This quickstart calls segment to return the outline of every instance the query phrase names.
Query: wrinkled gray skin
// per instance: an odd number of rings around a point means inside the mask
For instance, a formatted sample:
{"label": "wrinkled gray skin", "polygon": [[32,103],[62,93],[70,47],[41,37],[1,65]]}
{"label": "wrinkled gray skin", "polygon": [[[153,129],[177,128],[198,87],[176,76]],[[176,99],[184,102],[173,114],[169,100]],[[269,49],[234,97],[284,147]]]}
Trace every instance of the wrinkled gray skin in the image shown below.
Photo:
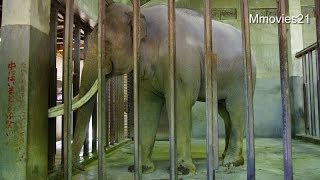
{"label": "wrinkled gray skin", "polygon": [[[140,117],[142,124],[142,161],[144,173],[154,172],[155,167],[151,159],[152,151],[163,105],[170,106],[168,99],[169,87],[168,71],[169,67],[168,54],[168,37],[167,6],[156,6],[142,9],[141,30],[140,97],[141,108]],[[205,70],[203,24],[203,18],[194,12],[186,9],[177,9],[176,14],[177,47],[176,51],[177,57],[176,71],[177,101],[177,157],[179,169],[183,174],[193,174],[196,170],[191,157],[191,108],[197,100],[201,101],[205,100]],[[242,151],[243,143],[245,109],[244,98],[245,92],[241,32],[229,25],[213,21],[213,38],[214,50],[217,54],[218,60],[218,89],[219,113],[224,119],[226,131],[226,144],[223,156],[223,164],[227,166],[238,166],[244,163]],[[113,76],[128,73],[133,70],[132,35],[132,7],[117,3],[112,3],[106,10],[106,43],[106,61],[112,62],[104,64],[105,71]],[[90,89],[97,77],[97,28],[90,35],[88,53],[85,62],[81,81],[80,96],[84,95]],[[74,165],[77,166],[78,156],[85,137],[85,133],[88,127],[88,123],[96,98],[92,98],[86,105],[79,109],[73,148]],[[253,60],[253,79],[255,83],[255,64]]]}

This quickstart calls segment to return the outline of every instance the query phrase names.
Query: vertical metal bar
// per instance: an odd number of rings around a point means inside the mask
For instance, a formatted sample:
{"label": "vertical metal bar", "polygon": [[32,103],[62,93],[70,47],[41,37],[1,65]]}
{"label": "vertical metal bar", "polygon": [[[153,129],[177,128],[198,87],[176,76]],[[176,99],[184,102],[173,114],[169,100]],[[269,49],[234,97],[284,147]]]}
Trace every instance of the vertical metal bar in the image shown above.
{"label": "vertical metal bar", "polygon": [[97,103],[95,103],[92,114],[92,153],[96,153],[97,151],[97,132],[98,128],[97,121]]}
{"label": "vertical metal bar", "polygon": [[134,135],[134,104],[134,89],[133,78],[133,74],[131,71],[128,76],[128,127],[129,137],[133,139]]}
{"label": "vertical metal bar", "polygon": [[309,67],[308,71],[309,73],[309,91],[310,97],[309,95],[310,107],[311,123],[311,127],[312,135],[315,136],[316,134],[315,130],[316,131],[315,127],[316,125],[315,120],[315,116],[314,97],[314,86],[313,69],[313,65],[312,52],[309,52],[308,55],[308,61]]}
{"label": "vertical metal bar", "polygon": [[[57,40],[57,23],[58,13],[57,9],[53,6],[51,9],[50,20],[50,73],[49,94],[49,107],[53,107],[56,106],[57,88],[57,75],[56,62]],[[53,169],[55,165],[56,143],[56,118],[51,118],[49,119],[48,140],[48,169],[49,171],[53,170]]]}
{"label": "vertical metal bar", "polygon": [[[80,23],[78,22],[75,23],[75,28],[74,33],[75,31],[74,38],[74,55],[73,78],[73,97],[74,97],[79,93],[80,77],[80,46],[81,34]],[[76,119],[77,119],[76,115],[76,111],[74,111],[73,114],[73,133],[74,135],[76,124]]]}
{"label": "vertical metal bar", "polygon": [[[89,129],[86,133],[86,135],[84,143],[83,152],[83,156],[89,156]],[[84,43],[83,56],[86,57],[86,55],[88,47],[88,31],[86,29],[82,29],[84,30]],[[80,35],[80,42],[81,40],[81,33]],[[92,130],[93,128],[93,123],[91,123],[92,125]],[[92,147],[92,151],[94,151],[93,146]],[[79,78],[80,76],[80,70],[79,72]],[[92,112],[96,113],[95,111]],[[91,122],[93,122],[92,119]],[[93,120],[93,117],[92,118]],[[92,142],[93,144],[93,141]],[[95,149],[96,151],[96,148]]]}
{"label": "vertical metal bar", "polygon": [[[318,46],[316,51],[317,55],[317,66],[320,67],[320,2],[319,0],[315,0],[315,6],[316,26],[317,38],[317,42]],[[318,68],[317,77],[317,91],[318,97],[317,95],[318,101],[318,116],[320,116],[320,72]],[[319,124],[319,129],[320,127],[320,118],[318,118]],[[319,131],[320,133],[320,128]]]}
{"label": "vertical metal bar", "polygon": [[219,149],[218,144],[218,126],[217,117],[218,119],[217,112],[217,72],[216,74],[217,66],[217,60],[215,56],[212,51],[212,31],[211,8],[211,0],[204,0],[204,15],[205,21],[204,28],[205,40],[204,44],[205,48],[206,60],[206,108],[207,130],[207,141],[206,145],[207,163],[207,180],[211,180],[215,179],[215,170],[217,170],[219,165],[218,150]]}
{"label": "vertical metal bar", "polygon": [[73,22],[74,0],[67,0],[66,5],[65,29],[64,36],[65,34],[64,43],[64,60],[63,69],[64,83],[63,81],[64,89],[64,119],[63,123],[64,125],[63,129],[64,135],[63,133],[64,145],[63,151],[64,157],[64,179],[71,180],[72,176],[72,165],[71,161],[72,157],[71,148],[71,142],[72,136],[71,132],[72,110],[72,58],[73,36]]}
{"label": "vertical metal bar", "polygon": [[319,72],[320,69],[318,61],[319,59],[318,53],[317,50],[318,52],[317,48],[315,51],[316,61],[315,59],[316,63],[316,85],[317,101],[317,108],[318,106],[317,112],[316,112],[318,116],[317,115],[318,119],[318,134],[319,132],[318,136],[320,137],[320,113],[319,115],[320,111],[320,106],[319,108],[320,104],[319,100],[320,95],[319,93],[320,83],[319,85],[320,81]]}
{"label": "vertical metal bar", "polygon": [[310,98],[311,98],[310,88],[311,90],[310,85],[310,72],[309,65],[310,67],[308,56],[307,58],[308,54],[305,55],[306,78],[307,86],[306,85],[307,99],[306,99],[308,106],[307,112],[308,114],[308,118],[310,129],[309,128],[310,132],[310,135],[313,135],[313,124],[312,117],[311,102]]}
{"label": "vertical metal bar", "polygon": [[98,104],[97,108],[98,126],[98,160],[98,180],[102,180],[106,179],[106,165],[105,160],[106,162],[105,149],[105,140],[106,136],[104,128],[105,128],[105,105],[106,107],[105,98],[105,76],[102,65],[105,58],[105,44],[104,40],[105,36],[105,30],[104,25],[105,27],[104,19],[105,21],[105,12],[106,4],[105,0],[99,0],[99,15],[98,22],[99,20],[98,27]]}
{"label": "vertical metal bar", "polygon": [[110,109],[109,108],[110,114],[110,143],[112,146],[115,142],[115,105],[114,100],[115,96],[114,89],[115,86],[114,85],[115,82],[114,81],[115,78],[114,77],[110,79]]}
{"label": "vertical metal bar", "polygon": [[310,134],[310,125],[308,119],[309,121],[309,115],[308,110],[309,112],[308,103],[308,95],[307,88],[308,90],[307,85],[308,87],[307,77],[306,60],[306,55],[303,55],[302,58],[302,64],[303,68],[302,66],[303,74],[303,87],[304,103],[304,114],[305,128],[305,132],[306,134]]}
{"label": "vertical metal bar", "polygon": [[241,0],[241,4],[242,26],[242,35],[243,49],[245,57],[244,63],[246,80],[245,78],[246,90],[246,144],[247,166],[247,180],[251,180],[255,179],[255,152],[254,145],[255,147],[254,140],[254,125],[253,104],[253,100],[252,77],[252,70],[251,55],[250,38],[249,15],[249,5],[248,0]]}
{"label": "vertical metal bar", "polygon": [[106,100],[107,98],[106,106],[106,110],[105,115],[106,113],[105,117],[106,121],[105,125],[106,137],[105,142],[106,140],[106,147],[108,147],[110,143],[109,138],[109,133],[110,131],[109,126],[110,128],[109,124],[110,120],[109,115],[110,115],[109,111],[110,105],[110,80],[109,78],[106,82]]}
{"label": "vertical metal bar", "polygon": [[[280,65],[281,88],[282,106],[282,116],[283,138],[283,145],[284,153],[283,151],[284,171],[284,180],[293,180],[292,167],[292,162],[291,129],[290,105],[289,94],[289,83],[288,62],[288,58],[287,35],[287,25],[284,23],[279,23],[278,25],[279,43]],[[277,0],[277,4],[278,16],[279,17],[286,14],[286,0]]]}
{"label": "vertical metal bar", "polygon": [[140,45],[140,0],[134,0],[133,3],[133,49],[134,71],[134,155],[135,174],[133,179],[138,180],[140,179],[142,175],[141,152],[141,132],[139,114],[139,67]]}
{"label": "vertical metal bar", "polygon": [[114,120],[115,124],[115,142],[118,143],[119,141],[119,127],[120,123],[119,110],[120,112],[119,103],[119,76],[116,76],[115,79],[115,92],[114,90],[115,94],[115,122]]}
{"label": "vertical metal bar", "polygon": [[168,0],[168,30],[169,40],[168,44],[169,54],[169,80],[170,86],[169,84],[170,90],[169,96],[170,100],[170,108],[169,112],[170,116],[169,120],[170,138],[170,179],[177,179],[177,172],[176,163],[177,165],[176,158],[176,120],[175,122],[176,116],[176,94],[175,77],[176,71],[175,73],[176,61],[176,25],[175,4],[175,0]]}

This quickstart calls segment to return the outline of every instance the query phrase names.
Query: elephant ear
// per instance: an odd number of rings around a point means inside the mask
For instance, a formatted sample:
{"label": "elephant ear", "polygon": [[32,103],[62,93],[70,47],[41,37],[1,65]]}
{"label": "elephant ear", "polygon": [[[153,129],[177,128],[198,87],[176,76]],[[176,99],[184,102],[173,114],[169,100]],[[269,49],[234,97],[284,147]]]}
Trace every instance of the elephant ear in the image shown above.
{"label": "elephant ear", "polygon": [[[144,40],[147,36],[147,30],[146,19],[144,15],[142,14],[140,14],[140,36],[141,40]],[[128,23],[130,30],[132,39],[133,37],[133,12],[131,11],[127,12],[125,12],[126,15],[128,19]]]}

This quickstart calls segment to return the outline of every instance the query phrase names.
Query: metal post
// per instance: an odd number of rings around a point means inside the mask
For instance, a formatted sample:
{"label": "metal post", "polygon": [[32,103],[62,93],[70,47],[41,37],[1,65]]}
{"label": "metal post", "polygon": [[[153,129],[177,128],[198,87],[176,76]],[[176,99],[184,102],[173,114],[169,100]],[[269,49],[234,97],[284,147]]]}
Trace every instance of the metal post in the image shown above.
{"label": "metal post", "polygon": [[[284,23],[279,23],[278,26],[279,43],[280,65],[281,88],[282,106],[282,116],[283,138],[283,146],[284,152],[283,150],[284,172],[284,180],[293,180],[292,167],[292,157],[291,134],[291,125],[289,93],[289,85],[288,62],[288,58],[287,35],[287,25]],[[277,4],[278,18],[286,14],[286,0],[277,0]]]}
{"label": "metal post", "polygon": [[[81,33],[80,24],[81,23],[77,22],[75,24],[74,44],[74,57],[73,80],[73,97],[74,97],[79,93],[80,79],[80,49]],[[76,126],[76,112],[77,111],[73,112],[73,134],[74,134]]]}
{"label": "metal post", "polygon": [[139,180],[140,179],[142,175],[141,152],[141,132],[139,114],[139,70],[140,38],[140,0],[134,0],[133,3],[133,49],[134,71],[134,156],[135,176],[134,174],[135,180]]}
{"label": "metal post", "polygon": [[[316,52],[317,56],[317,65],[318,69],[317,76],[317,87],[318,109],[318,116],[320,116],[320,73],[319,69],[320,65],[320,2],[319,0],[315,0],[315,10],[316,22],[317,40],[317,44],[318,44]],[[318,118],[319,122],[319,129],[320,127],[320,118]],[[319,131],[320,133],[320,128]]]}
{"label": "metal post", "polygon": [[109,110],[110,106],[110,80],[109,78],[106,82],[106,100],[107,98],[106,107],[105,117],[106,121],[105,126],[106,130],[105,128],[106,137],[105,142],[106,140],[106,147],[109,147],[110,143],[109,139],[110,135],[109,137],[110,128],[109,124],[110,120],[109,116],[110,114]]}
{"label": "metal post", "polygon": [[99,20],[98,27],[98,104],[97,108],[98,126],[98,180],[102,180],[106,179],[106,165],[105,146],[106,140],[105,142],[106,134],[104,129],[105,127],[105,105],[106,107],[105,98],[105,76],[102,65],[105,58],[105,44],[104,40],[105,36],[105,27],[104,29],[105,24],[103,23],[105,19],[105,12],[106,4],[105,0],[99,0],[99,15],[98,22]]}
{"label": "metal post", "polygon": [[109,114],[110,120],[110,143],[112,146],[115,142],[115,106],[114,99],[115,97],[114,86],[115,88],[114,83],[115,85],[114,79],[115,79],[114,77],[109,80],[110,84],[110,92],[109,90],[110,97],[109,102],[110,100],[109,104],[110,106],[109,105],[109,110],[110,116]]}
{"label": "metal post", "polygon": [[176,115],[176,93],[175,80],[176,52],[176,30],[175,23],[176,25],[175,4],[175,0],[168,0],[168,20],[169,28],[168,26],[169,44],[168,46],[169,50],[169,77],[170,77],[169,81],[170,85],[169,84],[170,90],[169,94],[170,102],[170,108],[169,112],[170,118],[169,118],[170,140],[170,179],[177,179],[176,158],[176,123],[175,119]]}
{"label": "metal post", "polygon": [[212,51],[212,31],[211,8],[211,0],[204,0],[204,13],[205,23],[204,28],[205,40],[204,44],[205,48],[206,60],[206,108],[207,130],[207,141],[206,145],[207,159],[207,179],[211,180],[215,179],[215,170],[217,170],[219,166],[219,155],[218,151],[219,147],[218,132],[217,99],[217,60],[216,56]]}
{"label": "metal post", "polygon": [[313,125],[312,116],[311,99],[311,95],[310,90],[311,92],[310,83],[311,85],[310,78],[310,67],[309,60],[307,56],[309,55],[305,54],[305,63],[306,67],[305,65],[306,73],[306,83],[307,81],[306,87],[307,97],[306,101],[308,105],[307,114],[308,114],[308,118],[310,129],[309,128],[310,134],[311,135],[313,135]]}
{"label": "metal post", "polygon": [[315,108],[314,97],[315,99],[314,92],[314,87],[313,64],[312,51],[308,53],[308,63],[309,87],[309,95],[310,93],[309,99],[310,103],[309,105],[310,109],[311,127],[311,133],[314,137],[316,135],[316,131],[315,112]]}
{"label": "metal post", "polygon": [[241,5],[242,27],[242,37],[244,56],[245,54],[244,62],[245,72],[246,80],[245,78],[246,90],[246,142],[247,164],[247,179],[250,180],[254,180],[255,178],[255,160],[254,137],[254,125],[253,104],[253,100],[252,77],[252,68],[251,55],[250,38],[249,15],[249,5],[248,0],[241,0]]}
{"label": "metal post", "polygon": [[63,72],[64,80],[63,84],[64,88],[64,118],[63,125],[64,123],[63,129],[64,135],[63,133],[64,145],[63,151],[64,157],[64,179],[71,180],[72,176],[72,162],[71,142],[72,136],[71,132],[72,112],[72,58],[73,36],[73,22],[74,0],[67,0],[66,5],[65,28],[64,36],[65,34],[64,43],[64,57]]}
{"label": "metal post", "polygon": [[[58,12],[56,8],[52,6],[51,10],[50,21],[50,73],[49,94],[49,107],[53,107],[56,106],[57,88],[57,75],[56,62],[57,40],[57,20]],[[55,165],[56,143],[56,118],[50,118],[48,124],[49,122],[48,133],[48,169],[49,171],[53,170],[53,169]]]}
{"label": "metal post", "polygon": [[307,76],[306,59],[306,55],[303,55],[302,58],[303,81],[303,87],[304,103],[304,113],[305,129],[305,133],[307,134],[311,134],[310,128],[309,117],[309,112],[308,95],[308,83]]}
{"label": "metal post", "polygon": [[[83,151],[83,156],[89,156],[89,131],[86,132],[86,136],[85,138],[83,150],[84,152]],[[86,55],[88,47],[88,32],[85,28],[84,31],[84,47],[83,52],[85,58],[86,56]],[[93,149],[94,147],[92,144],[92,151],[96,151],[96,147],[95,145],[95,149]],[[93,116],[91,121],[92,123],[92,130],[93,128]],[[80,76],[80,70],[79,72],[79,78]],[[96,111],[93,111],[93,113],[96,113]],[[81,37],[80,35],[80,39],[81,41]],[[93,145],[93,140],[92,143]]]}
{"label": "metal post", "polygon": [[97,123],[97,103],[95,103],[92,114],[92,153],[96,153],[97,151],[97,128],[98,130]]}

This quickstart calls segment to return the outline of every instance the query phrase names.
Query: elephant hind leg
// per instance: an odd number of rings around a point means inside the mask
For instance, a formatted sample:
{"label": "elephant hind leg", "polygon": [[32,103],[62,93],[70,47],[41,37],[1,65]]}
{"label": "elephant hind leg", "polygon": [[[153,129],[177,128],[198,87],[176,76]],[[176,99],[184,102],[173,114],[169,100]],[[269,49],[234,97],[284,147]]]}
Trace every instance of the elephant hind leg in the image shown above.
{"label": "elephant hind leg", "polygon": [[223,161],[223,165],[226,166],[239,166],[244,164],[244,160],[242,150],[243,146],[243,142],[245,123],[245,106],[244,101],[243,103],[244,98],[233,96],[226,99],[226,107],[230,117],[230,135],[229,140],[228,147],[225,153],[225,156]]}
{"label": "elephant hind leg", "polygon": [[227,110],[226,106],[225,101],[219,101],[218,106],[218,112],[220,116],[221,116],[224,121],[225,129],[225,147],[224,151],[222,155],[222,158],[224,158],[226,154],[228,147],[230,137],[231,127],[231,121],[229,113]]}

